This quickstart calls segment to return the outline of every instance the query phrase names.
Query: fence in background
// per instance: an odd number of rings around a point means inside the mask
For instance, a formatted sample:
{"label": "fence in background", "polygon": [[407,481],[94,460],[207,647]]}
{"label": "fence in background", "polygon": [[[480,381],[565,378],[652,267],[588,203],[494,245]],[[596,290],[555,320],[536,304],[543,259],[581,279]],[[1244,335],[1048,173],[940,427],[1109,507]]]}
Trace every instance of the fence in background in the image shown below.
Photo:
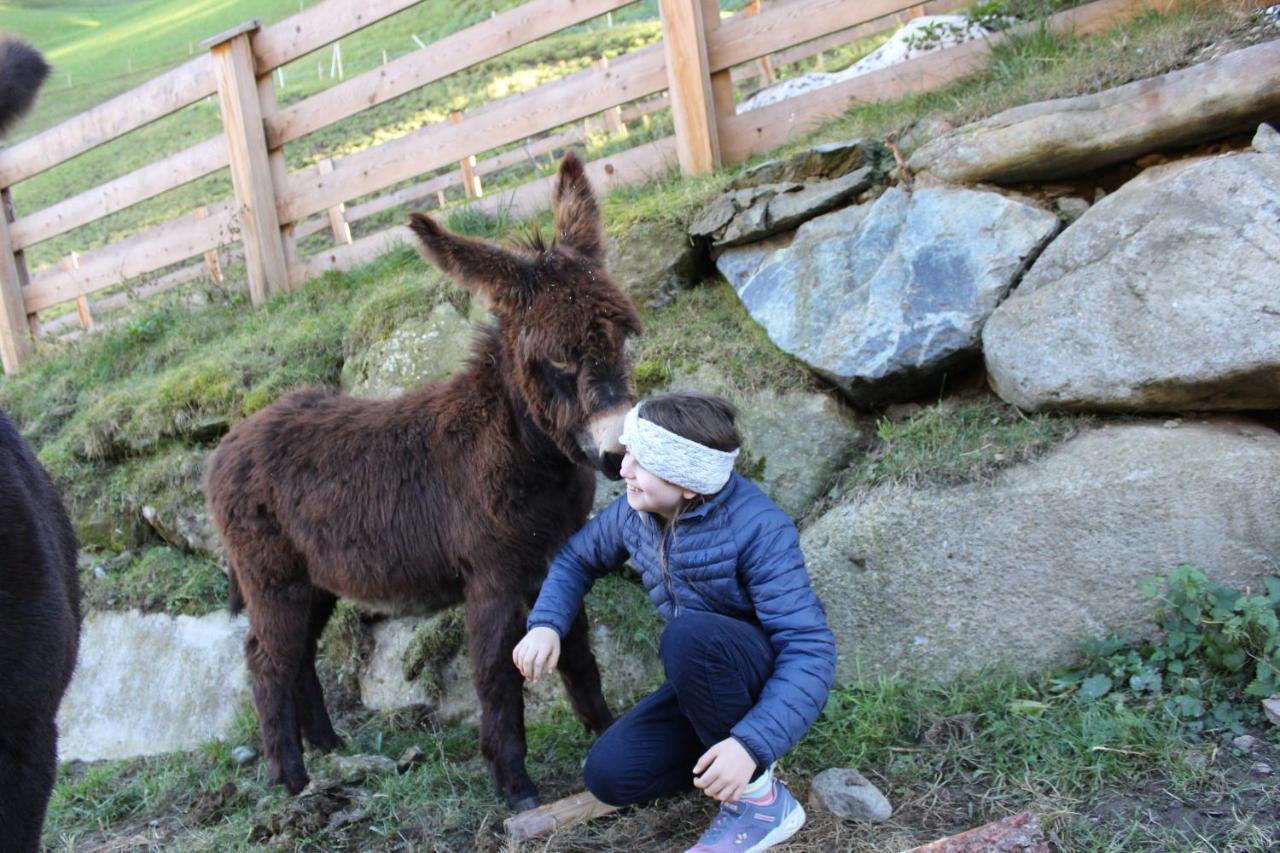
{"label": "fence in background", "polygon": [[[31,354],[40,310],[75,300],[82,326],[92,325],[88,295],[197,257],[205,260],[168,274],[142,288],[148,293],[205,275],[221,277],[216,250],[239,243],[254,304],[330,268],[357,266],[407,237],[401,226],[352,241],[349,223],[402,204],[434,198],[460,184],[479,207],[524,215],[547,203],[552,178],[537,179],[512,190],[483,195],[482,176],[580,140],[581,131],[545,136],[578,121],[600,121],[613,130],[656,110],[671,109],[675,134],[591,161],[586,170],[599,190],[645,180],[676,164],[692,176],[767,151],[859,102],[888,99],[936,87],[982,68],[992,43],[1005,36],[960,45],[742,114],[735,113],[732,81],[752,74],[768,80],[778,65],[898,24],[901,17],[949,10],[966,4],[959,0],[772,0],[764,7],[722,18],[718,0],[659,0],[664,39],[657,43],[355,153],[290,173],[283,146],[353,115],[546,36],[624,7],[633,0],[533,0],[281,109],[276,103],[275,69],[414,5],[415,0],[329,0],[269,27],[249,23],[205,41],[206,54],[0,153],[0,352],[6,372],[15,372]],[[215,93],[219,98],[224,133],[43,209],[17,215],[10,190],[21,182]],[[29,247],[223,169],[230,169],[235,196],[98,248],[71,255],[59,265],[31,273],[24,258]],[[1052,27],[1088,33],[1171,0],[1100,0],[1051,18]],[[300,258],[298,240],[328,227],[337,242],[332,249]],[[445,173],[352,206],[347,203],[442,169]],[[524,144],[478,161],[476,156],[520,143]]]}

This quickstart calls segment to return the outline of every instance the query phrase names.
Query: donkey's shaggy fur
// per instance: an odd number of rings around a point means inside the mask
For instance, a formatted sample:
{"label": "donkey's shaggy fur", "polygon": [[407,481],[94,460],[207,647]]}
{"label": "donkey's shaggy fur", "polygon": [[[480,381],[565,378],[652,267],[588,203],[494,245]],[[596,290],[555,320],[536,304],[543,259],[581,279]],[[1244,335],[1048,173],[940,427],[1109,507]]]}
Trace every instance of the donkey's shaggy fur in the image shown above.
{"label": "donkey's shaggy fur", "polygon": [[[53,484],[9,418],[0,411],[0,851],[18,853],[39,850],[42,825],[56,774],[56,713],[76,662],[80,624],[77,549],[70,521]],[[40,54],[23,42],[0,40],[0,133],[29,108],[48,68]]]}
{"label": "donkey's shaggy fur", "polygon": [[[616,477],[622,449],[616,438],[634,395],[624,354],[624,339],[639,331],[639,314],[606,273],[599,213],[580,162],[572,154],[563,161],[555,194],[557,241],[548,249],[537,244],[513,249],[450,234],[429,217],[415,214],[410,222],[430,259],[487,303],[498,321],[481,332],[465,371],[390,401],[362,400],[322,390],[295,391],[235,427],[208,462],[207,499],[231,563],[234,608],[241,599],[251,619],[246,651],[271,779],[298,793],[307,782],[299,737],[325,751],[338,746],[314,667],[316,643],[339,595],[384,612],[427,613],[465,600],[472,667],[482,708],[480,747],[496,785],[516,809],[536,805],[536,790],[526,773],[522,681],[510,658],[550,559],[586,518],[594,489],[594,466]],[[581,613],[565,641],[559,668],[575,713],[597,734],[611,723]]]}

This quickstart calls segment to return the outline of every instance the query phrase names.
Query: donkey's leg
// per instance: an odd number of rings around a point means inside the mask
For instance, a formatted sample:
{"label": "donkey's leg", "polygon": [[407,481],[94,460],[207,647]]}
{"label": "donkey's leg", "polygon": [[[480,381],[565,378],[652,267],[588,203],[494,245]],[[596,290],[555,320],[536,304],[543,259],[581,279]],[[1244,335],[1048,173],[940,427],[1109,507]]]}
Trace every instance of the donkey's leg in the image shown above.
{"label": "donkey's leg", "polygon": [[558,668],[572,707],[579,720],[594,734],[598,736],[611,725],[614,719],[603,696],[599,669],[594,655],[590,648],[588,623],[585,613],[580,610],[567,635],[563,638]]}
{"label": "donkey's leg", "polygon": [[318,641],[333,611],[337,600],[334,595],[314,587],[312,593],[307,643],[294,689],[294,700],[298,721],[302,736],[311,746],[323,752],[329,752],[340,748],[343,743],[335,732],[325,706],[323,693],[316,671],[315,664]]}
{"label": "donkey's leg", "polygon": [[295,582],[258,589],[247,599],[251,628],[246,644],[246,657],[262,731],[264,750],[268,760],[268,783],[283,784],[295,795],[309,782],[303,761],[299,733],[299,723],[294,701],[294,691],[308,643],[312,589],[308,583]]}
{"label": "donkey's leg", "polygon": [[518,594],[505,595],[488,591],[477,593],[468,590],[466,605],[470,654],[481,710],[480,747],[493,781],[513,810],[520,812],[538,805],[537,792],[525,769],[526,746],[524,716],[523,679],[511,660],[513,648],[523,634],[525,617],[522,599]]}
{"label": "donkey's leg", "polygon": [[52,719],[38,721],[9,720],[0,736],[0,841],[0,850],[4,853],[37,853],[40,849],[41,830],[56,774],[56,727]]}

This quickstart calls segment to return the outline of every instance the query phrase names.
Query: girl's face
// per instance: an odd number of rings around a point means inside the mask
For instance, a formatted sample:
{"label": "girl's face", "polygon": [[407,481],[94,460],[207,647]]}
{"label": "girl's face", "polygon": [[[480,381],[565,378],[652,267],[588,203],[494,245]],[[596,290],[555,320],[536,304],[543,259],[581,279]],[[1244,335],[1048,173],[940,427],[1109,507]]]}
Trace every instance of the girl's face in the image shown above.
{"label": "girl's face", "polygon": [[628,450],[623,459],[620,472],[627,486],[626,493],[628,504],[633,510],[654,513],[669,519],[673,518],[682,502],[694,498],[696,493],[669,482],[642,468]]}

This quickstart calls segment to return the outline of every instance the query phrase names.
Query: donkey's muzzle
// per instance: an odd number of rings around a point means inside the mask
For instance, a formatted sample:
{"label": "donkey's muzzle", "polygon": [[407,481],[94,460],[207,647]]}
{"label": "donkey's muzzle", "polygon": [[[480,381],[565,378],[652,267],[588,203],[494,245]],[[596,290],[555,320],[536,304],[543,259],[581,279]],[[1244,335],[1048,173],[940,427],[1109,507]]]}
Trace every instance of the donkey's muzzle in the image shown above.
{"label": "donkey's muzzle", "polygon": [[621,480],[620,468],[625,454],[613,452],[605,452],[600,455],[599,463],[599,467],[603,474],[609,479],[615,481]]}

